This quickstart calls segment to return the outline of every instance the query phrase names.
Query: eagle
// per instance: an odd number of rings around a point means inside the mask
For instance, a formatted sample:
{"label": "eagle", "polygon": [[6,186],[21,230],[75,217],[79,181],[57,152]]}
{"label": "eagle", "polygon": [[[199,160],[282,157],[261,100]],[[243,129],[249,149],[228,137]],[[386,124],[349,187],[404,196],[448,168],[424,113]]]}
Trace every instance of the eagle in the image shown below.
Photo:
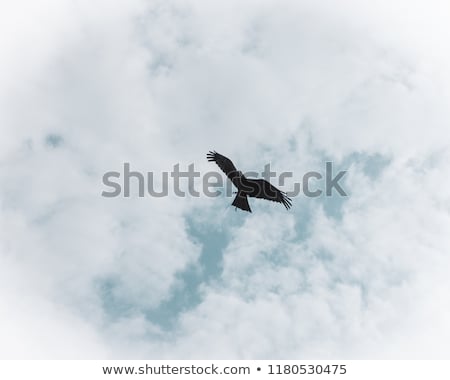
{"label": "eagle", "polygon": [[285,192],[281,191],[272,185],[267,181],[263,179],[254,179],[245,177],[241,171],[238,171],[230,159],[214,151],[210,151],[207,155],[207,160],[211,162],[215,162],[219,167],[227,176],[238,190],[232,205],[245,211],[252,212],[248,202],[248,197],[252,197],[265,199],[283,204],[288,211],[292,204],[291,199],[287,196]]}

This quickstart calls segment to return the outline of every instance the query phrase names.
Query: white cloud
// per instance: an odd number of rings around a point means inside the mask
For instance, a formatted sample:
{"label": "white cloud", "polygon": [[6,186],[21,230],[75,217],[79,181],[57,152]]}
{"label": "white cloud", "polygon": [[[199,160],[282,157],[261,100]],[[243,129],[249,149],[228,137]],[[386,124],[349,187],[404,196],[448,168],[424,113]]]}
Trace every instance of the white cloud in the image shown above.
{"label": "white cloud", "polygon": [[[256,358],[333,357],[362,358],[445,357],[444,347],[449,338],[448,267],[450,200],[445,190],[449,184],[445,175],[449,154],[449,55],[444,48],[450,33],[444,16],[449,6],[439,3],[340,2],[258,2],[215,4],[203,2],[59,2],[45,1],[33,4],[34,13],[22,11],[27,2],[15,3],[0,13],[2,59],[0,100],[2,137],[0,144],[1,267],[2,331],[1,357],[29,358],[174,357]],[[179,161],[182,167],[194,162],[202,172],[218,169],[205,161],[205,152],[211,148],[229,156],[244,170],[261,171],[268,160],[276,171],[291,170],[300,177],[307,170],[321,170],[326,159],[349,166],[345,181],[351,196],[341,204],[335,202],[339,215],[331,215],[326,208],[331,201],[296,198],[291,214],[276,205],[252,199],[253,214],[244,217],[222,210],[232,201],[227,198],[102,199],[102,174],[109,170],[121,170],[124,161],[140,172],[169,170]],[[169,329],[150,316],[182,286],[179,275],[188,269],[201,267],[200,246],[188,228],[189,221],[229,234],[218,277],[198,283],[199,302],[177,312]],[[366,173],[374,153],[386,159],[386,165],[377,177]]]}

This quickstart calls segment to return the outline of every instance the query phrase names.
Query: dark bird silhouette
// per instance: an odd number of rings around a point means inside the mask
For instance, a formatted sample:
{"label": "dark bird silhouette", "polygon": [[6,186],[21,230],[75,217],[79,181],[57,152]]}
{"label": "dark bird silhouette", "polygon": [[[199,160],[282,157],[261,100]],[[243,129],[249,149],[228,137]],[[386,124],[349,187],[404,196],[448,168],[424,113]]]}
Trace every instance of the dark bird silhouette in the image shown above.
{"label": "dark bird silhouette", "polygon": [[207,155],[208,161],[214,161],[227,176],[238,190],[232,205],[245,211],[251,212],[247,196],[264,199],[284,204],[283,205],[288,209],[292,206],[291,199],[287,196],[285,192],[281,191],[272,185],[267,181],[263,179],[252,179],[245,177],[241,171],[238,171],[230,159],[214,151],[210,151]]}

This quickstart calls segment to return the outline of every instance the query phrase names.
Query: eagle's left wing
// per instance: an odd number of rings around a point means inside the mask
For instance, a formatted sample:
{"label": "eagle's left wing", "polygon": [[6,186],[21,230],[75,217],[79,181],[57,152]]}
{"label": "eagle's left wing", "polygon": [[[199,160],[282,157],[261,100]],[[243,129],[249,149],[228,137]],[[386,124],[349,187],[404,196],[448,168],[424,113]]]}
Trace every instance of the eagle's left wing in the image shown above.
{"label": "eagle's left wing", "polygon": [[244,185],[245,191],[249,197],[254,197],[264,199],[276,202],[281,203],[288,209],[292,206],[292,202],[290,198],[286,194],[286,193],[278,189],[267,181],[263,179],[249,179],[247,178]]}

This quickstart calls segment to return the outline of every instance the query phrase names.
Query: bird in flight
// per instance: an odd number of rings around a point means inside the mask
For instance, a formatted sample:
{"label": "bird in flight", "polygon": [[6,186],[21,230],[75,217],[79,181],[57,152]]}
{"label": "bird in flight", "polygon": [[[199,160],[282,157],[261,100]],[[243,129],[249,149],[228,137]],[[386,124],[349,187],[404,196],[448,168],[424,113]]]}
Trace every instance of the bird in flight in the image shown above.
{"label": "bird in flight", "polygon": [[241,171],[238,171],[230,159],[214,151],[210,151],[207,155],[208,161],[215,162],[219,167],[227,176],[238,190],[232,205],[245,211],[251,212],[247,197],[254,197],[282,203],[288,211],[292,204],[291,199],[287,196],[285,192],[281,191],[272,185],[267,181],[263,179],[253,179],[245,177]]}

